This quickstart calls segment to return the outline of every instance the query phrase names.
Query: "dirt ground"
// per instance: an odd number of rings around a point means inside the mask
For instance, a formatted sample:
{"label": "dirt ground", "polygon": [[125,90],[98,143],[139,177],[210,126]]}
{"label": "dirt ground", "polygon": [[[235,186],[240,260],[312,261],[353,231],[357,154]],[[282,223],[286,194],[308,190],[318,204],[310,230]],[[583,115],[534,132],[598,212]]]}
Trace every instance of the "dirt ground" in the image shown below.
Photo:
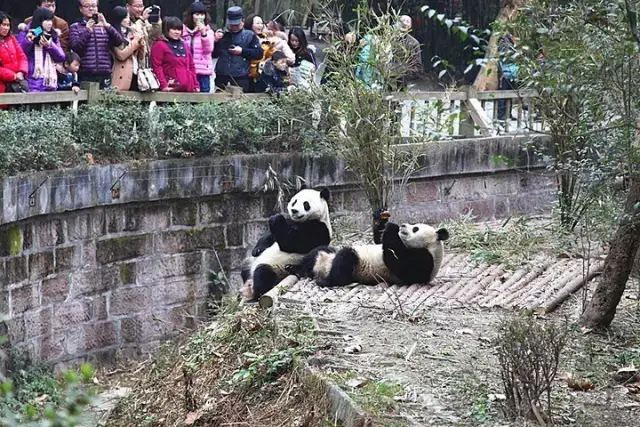
{"label": "dirt ground", "polygon": [[[310,362],[317,370],[335,381],[370,413],[391,416],[381,418],[383,425],[474,426],[513,426],[526,424],[510,423],[504,419],[499,395],[504,393],[499,381],[498,363],[492,343],[501,319],[514,313],[496,310],[442,309],[435,308],[421,318],[408,320],[396,313],[350,304],[307,304],[306,310],[314,313],[324,334],[332,336],[332,348],[313,357]],[[620,368],[640,362],[640,307],[637,300],[638,290],[636,282],[628,291],[609,334],[604,336],[573,328],[561,364],[553,395],[554,425],[571,426],[640,426],[640,394],[633,394],[631,389],[615,382],[611,376]],[[575,296],[554,314],[538,319],[539,322],[574,322],[579,312],[579,296]],[[569,373],[575,378],[588,379],[596,388],[586,392],[569,389],[566,379]],[[379,384],[385,384],[393,393],[380,392]],[[292,309],[297,304],[288,303]]]}

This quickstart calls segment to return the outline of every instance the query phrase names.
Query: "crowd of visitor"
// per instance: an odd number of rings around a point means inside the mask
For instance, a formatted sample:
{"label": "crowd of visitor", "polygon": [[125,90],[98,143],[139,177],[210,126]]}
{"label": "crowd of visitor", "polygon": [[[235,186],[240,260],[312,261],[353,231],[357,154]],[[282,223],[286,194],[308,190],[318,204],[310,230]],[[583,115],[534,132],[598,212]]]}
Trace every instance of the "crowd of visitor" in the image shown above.
{"label": "crowd of visitor", "polygon": [[81,82],[96,82],[103,88],[113,87],[119,90],[193,92],[211,92],[214,87],[223,89],[229,85],[241,87],[244,92],[278,92],[293,84],[312,80],[318,67],[313,47],[309,45],[304,30],[294,26],[287,34],[276,18],[266,23],[261,17],[253,14],[246,17],[242,8],[234,5],[227,10],[225,28],[213,31],[207,7],[198,0],[191,4],[182,17],[163,16],[159,6],[145,7],[142,0],[126,0],[125,6],[117,6],[106,16],[98,12],[99,0],[77,0],[82,19],[70,25],[56,14],[56,0],[38,0],[32,17],[17,25],[6,12],[0,11],[0,92],[37,92],[61,90],[79,91]]}

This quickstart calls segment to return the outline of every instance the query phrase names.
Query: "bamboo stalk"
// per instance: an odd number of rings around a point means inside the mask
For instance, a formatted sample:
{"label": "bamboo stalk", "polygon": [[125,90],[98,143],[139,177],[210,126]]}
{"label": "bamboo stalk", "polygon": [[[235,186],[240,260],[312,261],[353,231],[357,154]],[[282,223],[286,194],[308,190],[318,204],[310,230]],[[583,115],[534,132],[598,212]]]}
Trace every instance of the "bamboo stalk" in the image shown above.
{"label": "bamboo stalk", "polygon": [[555,297],[536,308],[535,312],[538,314],[543,314],[550,313],[572,294],[574,293],[591,280],[602,272],[604,265],[604,261],[599,261],[594,264],[592,269],[586,277],[579,277],[562,288]]}
{"label": "bamboo stalk", "polygon": [[270,308],[277,304],[278,298],[281,293],[285,293],[288,289],[296,284],[299,280],[297,276],[293,275],[289,275],[284,279],[277,285],[272,289],[263,295],[259,299],[259,306],[264,309]]}

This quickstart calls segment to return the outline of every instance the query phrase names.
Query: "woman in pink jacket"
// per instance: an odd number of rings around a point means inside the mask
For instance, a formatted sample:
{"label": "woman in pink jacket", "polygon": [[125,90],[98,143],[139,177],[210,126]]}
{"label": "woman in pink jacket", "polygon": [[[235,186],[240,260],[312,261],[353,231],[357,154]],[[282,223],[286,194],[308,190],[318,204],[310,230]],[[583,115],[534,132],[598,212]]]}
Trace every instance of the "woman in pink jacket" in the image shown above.
{"label": "woman in pink jacket", "polygon": [[189,48],[183,41],[181,37],[183,28],[183,23],[181,19],[176,17],[167,17],[162,21],[163,37],[154,44],[151,51],[152,68],[158,79],[161,91],[190,92],[199,92],[199,86],[194,64],[193,57]]}
{"label": "woman in pink jacket", "polygon": [[206,7],[203,3],[197,1],[192,3],[185,13],[184,18],[184,25],[182,38],[188,49],[190,49],[193,56],[198,81],[200,88],[200,92],[206,93],[210,92],[210,82],[213,71],[212,53],[214,49],[214,33],[209,25],[211,20]]}

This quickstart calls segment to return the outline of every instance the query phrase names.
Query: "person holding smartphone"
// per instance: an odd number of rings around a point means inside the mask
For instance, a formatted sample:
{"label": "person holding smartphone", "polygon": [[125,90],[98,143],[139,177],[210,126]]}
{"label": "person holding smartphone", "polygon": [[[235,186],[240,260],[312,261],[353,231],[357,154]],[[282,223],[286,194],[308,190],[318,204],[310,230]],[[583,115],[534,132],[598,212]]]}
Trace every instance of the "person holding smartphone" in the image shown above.
{"label": "person holding smartphone", "polygon": [[146,63],[152,47],[154,43],[158,41],[162,36],[162,12],[160,6],[156,5],[145,7],[143,0],[126,0],[125,5],[129,12],[133,30],[144,35],[144,52],[145,56],[142,60]]}
{"label": "person holding smartphone", "polygon": [[264,52],[259,39],[253,31],[244,28],[244,13],[242,8],[238,6],[232,6],[227,11],[226,31],[217,30],[216,35],[216,40],[213,57],[218,59],[216,66],[216,86],[222,89],[229,85],[241,87],[244,92],[249,92],[250,87],[249,80],[250,61],[262,59]]}
{"label": "person holding smartphone", "polygon": [[[53,26],[59,33],[61,46],[66,53],[70,52],[69,51],[69,24],[63,19],[55,14],[56,10],[56,0],[37,0],[36,5],[38,7],[42,7],[46,8],[50,10],[54,13]],[[21,31],[25,29],[28,24],[32,21],[33,17],[29,17],[25,19],[24,23],[20,24],[18,28]],[[24,28],[21,27],[24,25]]]}
{"label": "person holding smartphone", "polygon": [[200,92],[205,93],[209,93],[211,89],[210,83],[213,72],[213,66],[212,55],[215,43],[213,30],[210,27],[211,20],[207,8],[203,3],[196,1],[190,5],[184,15],[184,25],[182,39],[191,51],[195,65],[196,73],[200,88]]}
{"label": "person holding smartphone", "polygon": [[57,90],[57,71],[55,65],[56,62],[63,62],[66,56],[60,44],[59,36],[53,26],[54,13],[49,9],[41,7],[36,10],[33,15],[33,19],[26,29],[19,34],[18,39],[22,48],[28,59],[29,65],[29,71],[27,77],[30,92],[34,92],[53,91]]}
{"label": "person holding smartphone", "polygon": [[103,14],[98,13],[98,0],[78,0],[79,8],[83,19],[71,25],[70,34],[70,48],[81,57],[81,66],[78,75],[81,82],[99,82],[102,89],[111,86],[112,61],[111,52],[111,46],[120,46],[126,42],[123,35],[109,24]]}
{"label": "person holding smartphone", "polygon": [[163,20],[163,38],[154,44],[151,51],[151,58],[153,70],[160,84],[160,90],[172,92],[197,92],[200,90],[192,55],[190,49],[182,39],[183,25],[181,18],[169,16]]}

